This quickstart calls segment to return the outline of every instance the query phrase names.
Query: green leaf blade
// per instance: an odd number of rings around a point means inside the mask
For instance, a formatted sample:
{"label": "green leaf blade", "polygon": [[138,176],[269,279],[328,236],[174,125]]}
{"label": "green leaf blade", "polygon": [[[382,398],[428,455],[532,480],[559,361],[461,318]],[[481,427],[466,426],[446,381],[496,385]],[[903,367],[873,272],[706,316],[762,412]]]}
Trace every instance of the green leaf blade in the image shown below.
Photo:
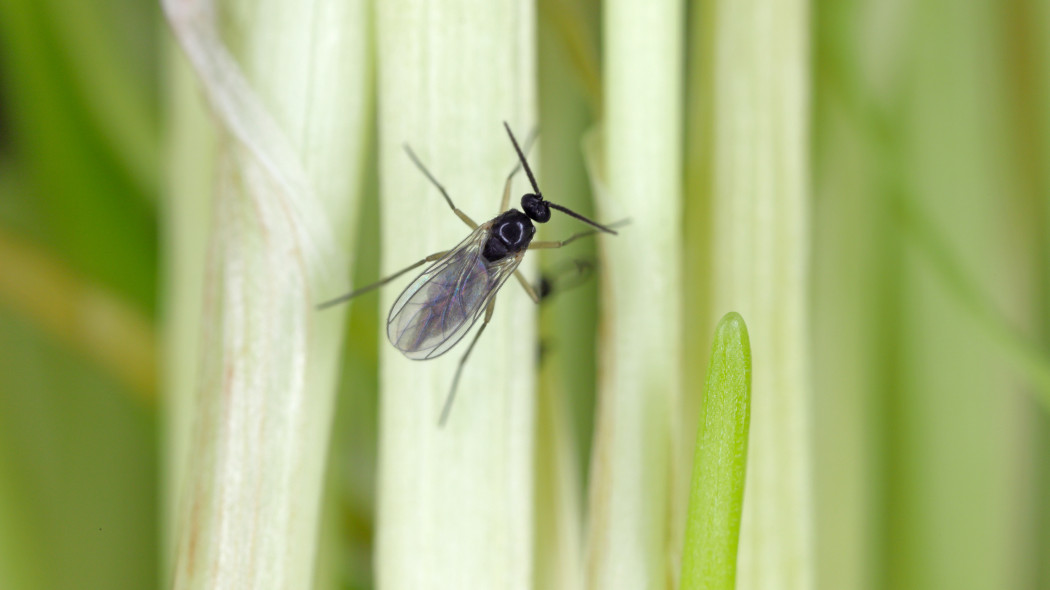
{"label": "green leaf blade", "polygon": [[723,317],[716,328],[708,371],[697,439],[686,529],[681,585],[681,589],[729,590],[735,587],[736,565],[746,468],[750,411],[751,377],[751,349],[746,325],[739,313],[731,312]]}

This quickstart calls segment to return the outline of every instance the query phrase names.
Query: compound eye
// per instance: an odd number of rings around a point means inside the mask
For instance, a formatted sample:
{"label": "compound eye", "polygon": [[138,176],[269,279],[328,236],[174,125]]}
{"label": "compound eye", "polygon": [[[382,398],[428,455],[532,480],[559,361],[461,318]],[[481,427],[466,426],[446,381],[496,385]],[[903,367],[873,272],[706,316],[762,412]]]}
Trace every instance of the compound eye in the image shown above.
{"label": "compound eye", "polygon": [[534,221],[541,223],[549,221],[551,215],[550,208],[538,195],[532,194],[527,194],[522,197],[521,201],[522,209],[527,216]]}

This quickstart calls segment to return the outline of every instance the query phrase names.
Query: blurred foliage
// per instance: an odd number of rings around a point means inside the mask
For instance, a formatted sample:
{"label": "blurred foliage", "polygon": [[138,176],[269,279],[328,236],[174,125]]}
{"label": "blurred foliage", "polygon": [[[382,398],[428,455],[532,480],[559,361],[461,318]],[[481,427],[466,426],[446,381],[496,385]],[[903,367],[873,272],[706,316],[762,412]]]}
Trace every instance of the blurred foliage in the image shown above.
{"label": "blurred foliage", "polygon": [[[818,585],[822,588],[1050,588],[1050,418],[1038,397],[1050,354],[1050,11],[1046,0],[881,2],[820,0],[813,3],[813,304],[816,405],[814,500],[817,504]],[[160,24],[155,3],[127,0],[6,0],[0,4],[0,247],[0,373],[0,588],[150,588],[159,581],[158,439],[152,390],[121,369],[142,346],[90,335],[119,333],[145,316],[147,341],[156,331],[158,265],[157,218],[161,162]],[[538,9],[542,172],[547,190],[586,215],[592,209],[577,138],[601,114],[599,4],[590,0],[562,4],[543,0]],[[324,587],[370,588],[376,397],[341,397],[335,421],[321,569]],[[581,481],[586,480],[593,409],[596,288],[591,281],[544,304],[539,352],[545,403],[564,404]],[[712,310],[706,309],[706,195],[690,189],[685,205],[688,326],[691,358],[705,358]],[[380,310],[373,295],[352,305],[343,387],[374,392]],[[689,187],[704,187],[706,94],[704,40],[693,38],[689,77]],[[24,245],[50,269],[31,303],[16,293],[11,244]],[[377,209],[373,197],[362,216],[354,284],[377,277]],[[573,259],[593,259],[593,244],[543,256],[548,272]],[[82,305],[85,292],[122,313],[98,315],[98,306]],[[690,17],[703,19],[713,3],[693,2]],[[568,226],[551,223],[546,237],[560,235]]]}
{"label": "blurred foliage", "polygon": [[[0,293],[0,478],[0,588],[149,588],[158,584],[158,555],[156,418],[151,398],[142,396],[154,384],[123,380],[120,364],[151,362],[152,333],[147,328],[145,350],[131,351],[132,341],[115,342],[106,336],[127,330],[123,319],[154,315],[157,254],[155,207],[159,162],[156,8],[152,3],[113,1],[83,3],[66,0],[9,0],[0,5],[0,231],[5,248],[0,254],[0,272],[8,274],[15,260],[10,244],[26,244],[28,259],[43,260],[48,271],[31,284],[40,291],[26,300],[9,288]],[[7,275],[5,285],[16,287],[29,277]],[[100,335],[96,342],[78,335]]]}

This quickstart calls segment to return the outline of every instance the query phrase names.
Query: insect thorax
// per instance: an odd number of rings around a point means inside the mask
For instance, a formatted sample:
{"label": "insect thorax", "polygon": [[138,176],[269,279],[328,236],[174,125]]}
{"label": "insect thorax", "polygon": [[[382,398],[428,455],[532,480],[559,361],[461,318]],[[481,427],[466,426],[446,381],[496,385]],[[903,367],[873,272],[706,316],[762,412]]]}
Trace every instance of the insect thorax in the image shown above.
{"label": "insect thorax", "polygon": [[515,209],[510,209],[492,220],[488,238],[483,251],[483,255],[486,260],[493,262],[500,260],[509,255],[518,253],[527,248],[535,234],[536,229],[529,217]]}

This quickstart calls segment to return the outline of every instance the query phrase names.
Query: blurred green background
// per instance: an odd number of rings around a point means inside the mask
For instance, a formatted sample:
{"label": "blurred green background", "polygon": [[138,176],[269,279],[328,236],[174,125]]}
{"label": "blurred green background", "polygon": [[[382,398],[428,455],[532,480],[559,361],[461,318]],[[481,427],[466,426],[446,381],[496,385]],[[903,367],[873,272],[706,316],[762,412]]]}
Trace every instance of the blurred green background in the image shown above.
{"label": "blurred green background", "polygon": [[[811,264],[813,376],[817,584],[822,589],[857,588],[1050,589],[1050,6],[1046,0],[820,1],[812,4]],[[160,339],[165,291],[163,259],[166,93],[172,47],[156,3],[130,0],[4,0],[0,5],[0,589],[149,588],[162,585]],[[339,396],[322,541],[321,586],[369,588],[376,428],[374,392],[379,311],[374,296],[353,302],[343,383],[359,395]],[[543,174],[569,205],[589,215],[589,186],[579,151],[579,136],[600,117],[600,4],[592,0],[540,1],[537,9]],[[588,457],[593,401],[594,390],[595,281],[546,302],[542,310],[542,394],[567,392],[582,478]],[[703,247],[709,222],[707,196],[687,190],[685,209],[687,304],[703,305],[709,256]],[[376,190],[369,190],[362,217],[354,284],[377,277]],[[703,86],[687,82],[686,117],[693,122],[704,117]],[[567,260],[594,257],[592,243],[569,252],[550,253],[543,266],[557,270]],[[702,74],[704,40],[690,34],[690,77]],[[704,169],[695,150],[688,150],[686,170]],[[700,124],[689,126],[686,145],[698,145]]]}

